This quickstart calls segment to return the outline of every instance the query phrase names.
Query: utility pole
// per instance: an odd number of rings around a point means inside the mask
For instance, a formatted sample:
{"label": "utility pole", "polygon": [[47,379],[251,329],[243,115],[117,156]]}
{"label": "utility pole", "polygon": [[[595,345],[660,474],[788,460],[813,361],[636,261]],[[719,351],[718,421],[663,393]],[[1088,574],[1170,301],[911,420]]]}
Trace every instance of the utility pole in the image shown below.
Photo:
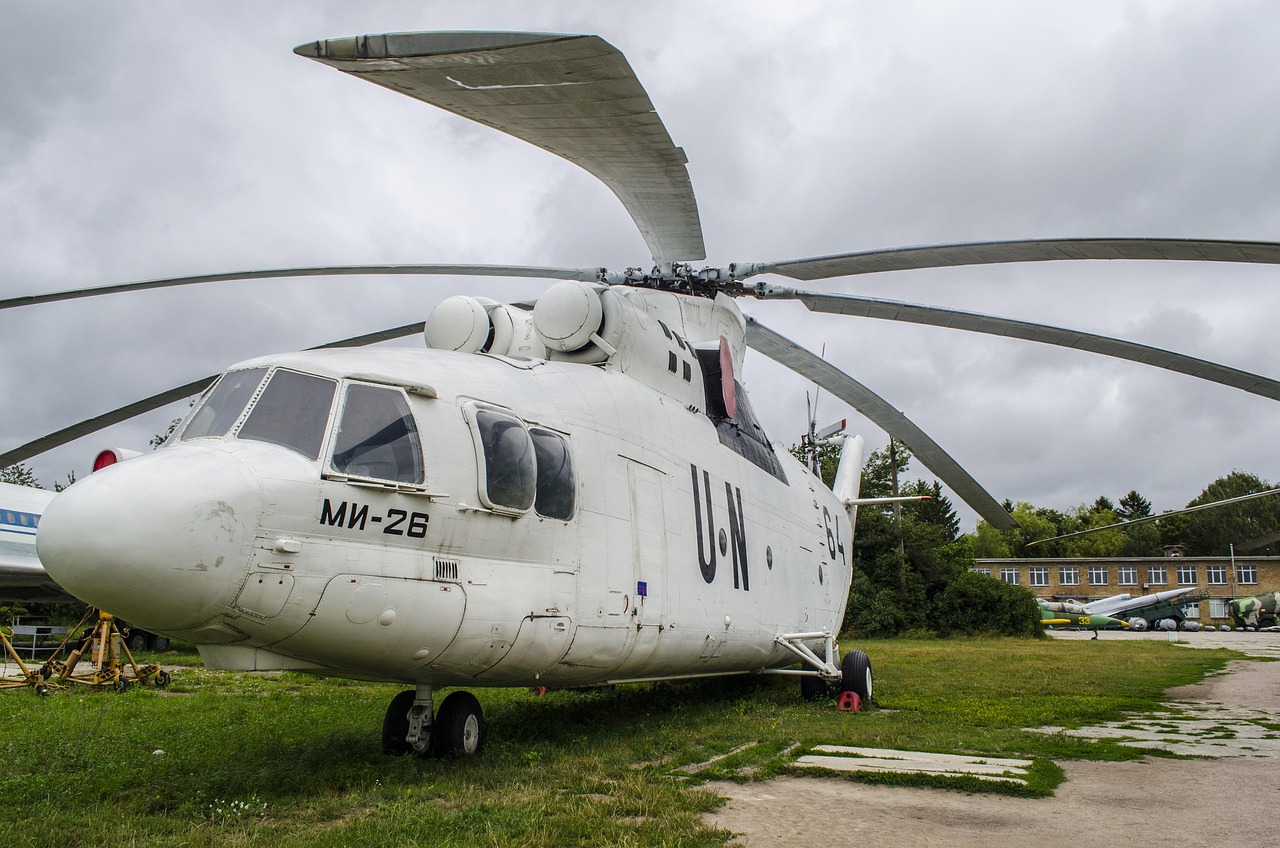
{"label": "utility pole", "polygon": [[[896,440],[891,436],[889,448],[889,456],[891,467],[891,495],[896,498],[900,495],[899,486]],[[898,539],[898,545],[900,561],[905,564],[905,549],[901,519],[901,504],[895,500],[892,505],[893,516]]]}

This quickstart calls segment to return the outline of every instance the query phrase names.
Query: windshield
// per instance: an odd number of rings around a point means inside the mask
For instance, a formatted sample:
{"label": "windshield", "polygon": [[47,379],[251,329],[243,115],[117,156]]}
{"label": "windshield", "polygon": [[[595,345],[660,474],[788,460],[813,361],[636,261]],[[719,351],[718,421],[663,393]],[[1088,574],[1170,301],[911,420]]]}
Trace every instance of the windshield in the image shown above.
{"label": "windshield", "polygon": [[266,367],[229,372],[222,377],[212,391],[207,394],[191,415],[181,435],[181,441],[198,438],[224,436],[238,419],[260,384],[266,372]]}
{"label": "windshield", "polygon": [[313,460],[319,457],[337,385],[334,380],[282,369],[277,369],[238,433],[238,438],[266,442],[292,449]]}

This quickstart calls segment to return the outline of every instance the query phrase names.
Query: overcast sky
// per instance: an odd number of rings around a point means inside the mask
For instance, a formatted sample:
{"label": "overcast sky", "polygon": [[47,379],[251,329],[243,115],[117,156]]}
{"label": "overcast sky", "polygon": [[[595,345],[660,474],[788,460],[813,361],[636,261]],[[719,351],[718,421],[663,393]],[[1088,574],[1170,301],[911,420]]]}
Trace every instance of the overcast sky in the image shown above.
{"label": "overcast sky", "polygon": [[[296,56],[293,46],[320,38],[408,30],[495,29],[598,33],[626,54],[676,142],[686,150],[712,264],[774,260],[900,245],[1043,237],[1129,236],[1280,239],[1280,7],[1271,2],[818,3],[349,2],[0,2],[7,37],[0,64],[0,297],[156,277],[295,265],[443,262],[622,267],[649,263],[644,243],[613,194],[582,171],[538,149]],[[1136,489],[1162,510],[1182,506],[1213,479],[1237,468],[1280,479],[1277,403],[1149,367],[1056,348],[905,324],[810,315],[798,304],[745,302],[743,309],[846,369],[912,418],[996,496],[1062,509]],[[240,282],[0,311],[0,450],[245,359],[423,319],[438,300],[463,291],[511,301],[536,296],[540,282],[397,278]],[[904,272],[829,281],[828,289],[998,314],[1130,339],[1279,377],[1280,268],[1188,263],[1078,262]],[[805,429],[805,381],[752,353],[744,372],[754,402],[774,437],[792,444]],[[182,403],[45,454],[30,463],[47,487],[73,470],[82,476],[102,446],[141,448],[186,408]],[[887,437],[824,395],[818,424],[847,415],[874,447]]]}

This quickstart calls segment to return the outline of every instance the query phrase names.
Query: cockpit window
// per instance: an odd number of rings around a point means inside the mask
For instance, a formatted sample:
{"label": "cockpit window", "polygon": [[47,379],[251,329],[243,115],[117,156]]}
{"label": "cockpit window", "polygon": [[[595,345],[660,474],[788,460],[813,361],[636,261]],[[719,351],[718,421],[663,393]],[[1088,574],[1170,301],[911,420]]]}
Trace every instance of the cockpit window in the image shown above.
{"label": "cockpit window", "polygon": [[536,469],[533,443],[523,424],[515,418],[488,410],[480,409],[475,414],[484,460],[484,467],[482,500],[492,507],[524,511],[534,504]]}
{"label": "cockpit window", "polygon": [[266,442],[292,449],[313,460],[319,457],[336,389],[336,381],[278,368],[274,373],[265,389],[237,434],[239,438]]}
{"label": "cockpit window", "polygon": [[403,393],[396,389],[352,383],[347,388],[340,424],[336,436],[331,466],[338,474],[409,484],[421,484],[425,480],[420,442],[411,412]]}
{"label": "cockpit window", "polygon": [[266,367],[229,372],[220,379],[215,387],[202,401],[189,418],[181,436],[182,441],[198,438],[225,436],[240,416],[256,391],[266,373]]}
{"label": "cockpit window", "polygon": [[547,517],[568,520],[572,517],[575,499],[575,481],[572,459],[566,440],[558,434],[538,427],[534,427],[529,430],[536,456],[536,470],[537,474],[535,508],[536,512]]}

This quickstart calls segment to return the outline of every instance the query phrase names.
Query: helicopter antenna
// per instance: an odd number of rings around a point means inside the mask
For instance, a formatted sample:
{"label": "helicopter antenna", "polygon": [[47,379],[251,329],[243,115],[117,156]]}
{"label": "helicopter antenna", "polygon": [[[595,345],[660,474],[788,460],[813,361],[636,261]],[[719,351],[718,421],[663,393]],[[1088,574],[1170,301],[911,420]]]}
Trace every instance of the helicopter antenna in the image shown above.
{"label": "helicopter antenna", "polygon": [[[816,385],[811,404],[809,392],[806,391],[807,432],[802,439],[811,472],[817,476],[821,477],[818,455],[818,437],[816,433],[816,423],[818,404],[821,392],[821,385]],[[825,360],[825,341],[821,347],[820,358]]]}

